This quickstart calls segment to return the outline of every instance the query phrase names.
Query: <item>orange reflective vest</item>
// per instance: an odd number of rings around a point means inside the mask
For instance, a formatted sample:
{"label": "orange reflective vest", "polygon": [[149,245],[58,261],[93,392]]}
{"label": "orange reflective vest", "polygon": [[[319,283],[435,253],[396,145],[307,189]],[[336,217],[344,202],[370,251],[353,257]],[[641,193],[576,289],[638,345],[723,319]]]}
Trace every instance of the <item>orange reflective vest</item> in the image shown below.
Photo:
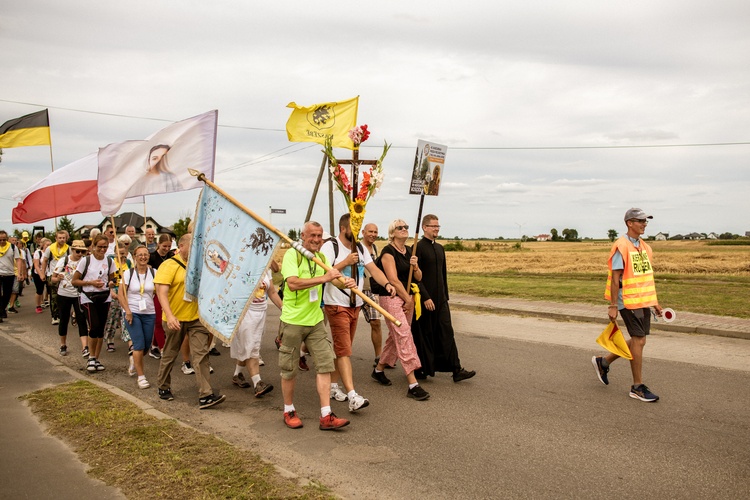
{"label": "orange reflective vest", "polygon": [[612,258],[616,249],[622,255],[624,266],[621,282],[624,306],[628,309],[636,309],[654,306],[658,304],[653,276],[652,259],[652,250],[644,241],[640,240],[640,250],[631,242],[627,236],[622,236],[615,241],[611,250],[608,263],[609,270],[605,294],[605,300],[611,300],[612,266]]}

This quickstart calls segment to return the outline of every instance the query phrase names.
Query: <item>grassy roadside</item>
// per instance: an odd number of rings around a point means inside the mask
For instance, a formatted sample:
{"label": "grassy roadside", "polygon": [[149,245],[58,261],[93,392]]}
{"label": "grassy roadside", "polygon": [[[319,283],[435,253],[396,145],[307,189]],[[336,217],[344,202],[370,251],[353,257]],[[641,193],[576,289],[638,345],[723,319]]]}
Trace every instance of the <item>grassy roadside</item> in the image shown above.
{"label": "grassy roadside", "polygon": [[[449,285],[451,293],[460,293],[485,297],[507,297],[554,302],[603,304],[603,296],[606,276],[581,273],[532,273],[510,272],[492,273],[453,273],[449,272]],[[674,274],[658,274],[657,279],[657,292],[661,305],[681,311],[745,318],[750,318],[750,310],[746,307],[750,300],[750,276],[717,276]]]}
{"label": "grassy roadside", "polygon": [[122,490],[127,497],[202,499],[283,498],[324,499],[335,498],[325,488],[314,485],[302,487],[292,480],[281,477],[273,466],[263,461],[257,456],[210,435],[206,435],[181,426],[172,420],[160,420],[148,415],[131,403],[85,380],[35,392],[25,396],[32,410],[48,426],[50,433],[69,443],[83,462],[89,465],[91,475]]}

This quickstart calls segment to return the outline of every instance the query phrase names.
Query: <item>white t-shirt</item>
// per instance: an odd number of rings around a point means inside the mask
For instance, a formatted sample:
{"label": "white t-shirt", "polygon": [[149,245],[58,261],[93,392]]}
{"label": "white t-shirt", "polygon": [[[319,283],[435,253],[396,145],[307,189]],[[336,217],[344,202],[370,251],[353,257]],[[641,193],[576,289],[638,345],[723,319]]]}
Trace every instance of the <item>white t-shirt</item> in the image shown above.
{"label": "white t-shirt", "polygon": [[[338,289],[334,283],[327,283],[324,288],[323,301],[325,305],[336,305],[350,307],[349,296],[352,292],[347,289]],[[334,260],[334,247],[331,241],[326,242],[322,247],[321,251],[326,257],[332,267],[349,257],[351,252],[348,247],[349,243],[344,244],[337,236],[338,244],[338,253]],[[373,261],[368,251],[363,251],[359,248],[360,244],[357,251],[359,256],[357,275],[355,279],[357,283],[357,288],[361,289],[364,281],[364,267]],[[346,277],[351,277],[351,266],[346,266],[340,273]],[[358,296],[356,296],[356,306],[361,307],[364,301]]]}
{"label": "white t-shirt", "polygon": [[[153,299],[155,291],[153,269],[147,268],[145,274],[141,274],[134,268],[124,272],[122,279],[121,286],[127,285],[127,300],[131,313],[142,314],[155,314],[155,308]],[[144,306],[143,310],[140,305]]]}
{"label": "white t-shirt", "polygon": [[15,265],[16,261],[20,256],[18,248],[15,245],[11,246],[8,242],[8,247],[6,251],[0,259],[0,276],[12,276],[16,274]]}
{"label": "white t-shirt", "polygon": [[[108,275],[116,272],[116,266],[114,262],[105,257],[101,260],[97,260],[93,255],[80,259],[76,271],[82,274],[81,279],[84,281],[91,281],[99,279],[104,282],[104,288],[97,288],[91,285],[87,285],[83,286],[83,292],[98,292],[109,291],[108,282]],[[82,304],[93,302],[88,299],[85,294],[80,294],[80,300]],[[85,277],[83,272],[87,259],[91,259]],[[111,302],[111,295],[107,298],[107,302]]]}
{"label": "white t-shirt", "polygon": [[[55,259],[51,252],[51,247],[57,243],[52,243],[44,252],[42,262],[46,261],[47,265],[46,274],[47,277],[51,276],[52,273],[58,261],[59,260]],[[69,256],[70,249],[69,247],[68,252]],[[60,258],[64,258],[64,254],[63,256]]]}
{"label": "white t-shirt", "polygon": [[81,259],[74,261],[69,257],[68,258],[67,264],[65,256],[62,259],[58,260],[52,273],[61,274],[63,278],[59,281],[58,294],[66,297],[73,298],[79,297],[79,293],[78,288],[73,286],[71,282],[74,274]]}

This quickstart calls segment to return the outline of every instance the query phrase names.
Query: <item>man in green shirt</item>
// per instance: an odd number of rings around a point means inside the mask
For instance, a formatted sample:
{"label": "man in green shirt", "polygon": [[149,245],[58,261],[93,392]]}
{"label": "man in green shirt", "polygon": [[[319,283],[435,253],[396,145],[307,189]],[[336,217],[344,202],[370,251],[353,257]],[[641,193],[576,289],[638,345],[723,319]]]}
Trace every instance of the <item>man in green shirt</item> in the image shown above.
{"label": "man in green shirt", "polygon": [[[327,272],[311,259],[301,254],[292,247],[284,255],[281,272],[285,282],[285,288],[279,335],[281,342],[279,349],[279,364],[281,371],[281,383],[284,402],[284,423],[292,429],[304,426],[297,414],[293,402],[296,377],[298,366],[300,344],[304,342],[315,363],[316,373],[316,385],[321,407],[320,430],[331,430],[340,428],[349,424],[349,420],[337,418],[332,412],[330,406],[330,375],[334,370],[334,354],[324,326],[324,317],[321,309],[322,285],[337,280],[349,289],[357,286],[353,278],[343,278],[339,271],[332,268]],[[322,243],[323,228],[318,222],[308,221],[304,225],[301,235],[302,245],[309,254],[316,255],[322,262],[327,263],[325,257],[319,250]],[[333,283],[329,286],[339,286]]]}

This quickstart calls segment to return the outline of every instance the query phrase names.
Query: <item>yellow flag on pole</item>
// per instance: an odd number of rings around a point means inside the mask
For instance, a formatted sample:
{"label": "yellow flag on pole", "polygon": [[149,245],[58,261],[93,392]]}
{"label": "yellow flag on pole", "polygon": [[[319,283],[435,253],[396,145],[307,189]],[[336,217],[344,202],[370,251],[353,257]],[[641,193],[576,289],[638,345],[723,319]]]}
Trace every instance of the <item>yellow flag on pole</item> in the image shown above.
{"label": "yellow flag on pole", "polygon": [[331,138],[333,147],[354,149],[353,141],[348,137],[348,132],[357,125],[358,97],[344,101],[323,103],[310,106],[301,106],[291,102],[286,106],[293,109],[286,126],[289,142],[315,142],[324,145],[327,138]]}

